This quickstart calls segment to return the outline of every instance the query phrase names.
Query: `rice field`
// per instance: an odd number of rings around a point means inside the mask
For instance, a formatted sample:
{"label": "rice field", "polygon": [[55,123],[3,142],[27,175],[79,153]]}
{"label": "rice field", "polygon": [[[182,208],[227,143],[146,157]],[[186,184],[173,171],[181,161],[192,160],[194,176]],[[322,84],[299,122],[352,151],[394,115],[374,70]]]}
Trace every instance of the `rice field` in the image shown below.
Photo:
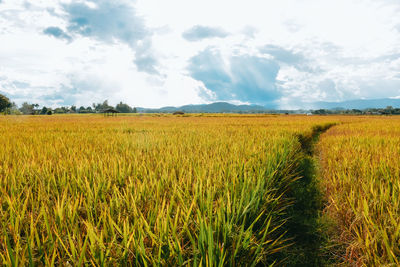
{"label": "rice field", "polygon": [[371,118],[348,124],[343,124],[332,128],[322,136],[319,146],[322,172],[321,179],[328,201],[325,213],[335,222],[336,231],[332,236],[332,240],[338,247],[335,255],[340,262],[354,266],[400,266],[400,119],[396,117],[383,117]]}
{"label": "rice field", "polygon": [[[297,265],[301,264],[320,265],[322,261],[311,260],[325,244],[320,239],[324,226],[320,222],[324,205],[328,204],[324,214],[336,222],[334,229],[340,229],[344,234],[338,238],[338,231],[333,231],[329,238],[349,249],[347,261],[361,263],[397,263],[399,255],[399,195],[399,171],[398,160],[391,160],[399,156],[399,119],[372,119],[376,126],[372,127],[369,118],[328,116],[240,115],[206,115],[176,116],[155,114],[151,116],[121,116],[110,118],[97,115],[23,116],[0,116],[0,246],[0,260],[3,265],[76,265],[103,266],[114,265],[159,266],[230,266]],[[313,147],[319,133],[331,127],[322,137],[316,154]],[[314,171],[315,153],[320,159],[320,177]],[[327,203],[323,202],[323,195],[319,196],[320,191],[326,194]]]}

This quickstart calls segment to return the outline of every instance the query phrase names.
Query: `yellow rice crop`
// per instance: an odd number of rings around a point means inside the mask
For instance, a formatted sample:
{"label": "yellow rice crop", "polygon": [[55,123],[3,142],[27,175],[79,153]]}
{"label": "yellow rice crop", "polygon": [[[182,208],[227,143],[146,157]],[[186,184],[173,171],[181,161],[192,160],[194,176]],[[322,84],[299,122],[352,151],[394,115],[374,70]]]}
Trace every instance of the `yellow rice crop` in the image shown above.
{"label": "yellow rice crop", "polygon": [[225,265],[274,264],[274,255],[290,243],[285,235],[286,209],[292,200],[285,195],[296,177],[300,147],[297,134],[311,134],[312,126],[332,122],[332,118],[284,116],[220,116],[212,117],[132,116],[109,118],[94,115],[62,116],[7,116],[0,118],[0,260],[3,264],[16,265],[58,264],[91,265],[127,264],[144,265]]}
{"label": "yellow rice crop", "polygon": [[376,118],[370,117],[358,122],[340,125],[332,128],[321,137],[319,148],[321,158],[322,180],[329,202],[327,209],[327,214],[334,219],[338,227],[335,242],[342,246],[343,251],[338,250],[341,261],[351,265],[382,266],[400,266],[400,119],[396,117]]}

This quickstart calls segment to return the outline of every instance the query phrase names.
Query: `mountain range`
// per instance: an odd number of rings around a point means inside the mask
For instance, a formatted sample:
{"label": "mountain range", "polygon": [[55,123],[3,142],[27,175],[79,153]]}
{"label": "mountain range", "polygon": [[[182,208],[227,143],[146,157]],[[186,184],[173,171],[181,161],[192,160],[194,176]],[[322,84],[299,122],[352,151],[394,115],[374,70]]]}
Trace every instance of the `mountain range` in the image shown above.
{"label": "mountain range", "polygon": [[315,102],[310,105],[305,106],[305,108],[312,109],[333,109],[337,108],[352,109],[357,109],[380,108],[386,108],[387,106],[391,106],[394,108],[400,108],[400,99],[388,98],[383,98],[381,99],[362,99],[352,100],[340,102]]}
{"label": "mountain range", "polygon": [[[138,108],[138,112],[149,113],[172,113],[177,111],[181,111],[187,113],[248,113],[279,112],[285,112],[288,110],[277,110],[269,107],[258,105],[236,105],[225,102],[216,102],[209,104],[187,105],[177,107],[169,106],[156,109],[146,108]],[[324,109],[356,109],[379,108],[385,108],[390,105],[394,108],[400,108],[400,99],[386,98],[382,99],[362,99],[339,102],[322,102],[324,101],[304,103],[300,104],[303,108],[297,110],[301,112],[309,110]]]}

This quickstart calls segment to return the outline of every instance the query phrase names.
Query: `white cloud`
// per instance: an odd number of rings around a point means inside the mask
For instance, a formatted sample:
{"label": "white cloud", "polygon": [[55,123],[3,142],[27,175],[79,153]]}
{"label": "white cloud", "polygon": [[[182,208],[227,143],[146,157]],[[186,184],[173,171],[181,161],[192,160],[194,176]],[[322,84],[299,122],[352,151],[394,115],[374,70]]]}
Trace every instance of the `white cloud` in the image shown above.
{"label": "white cloud", "polygon": [[[152,107],[206,102],[212,99],[219,100],[214,88],[204,88],[205,84],[189,71],[191,59],[210,47],[219,52],[223,62],[229,62],[231,58],[267,58],[280,68],[275,83],[282,107],[298,107],[302,102],[321,101],[334,101],[358,98],[370,98],[393,97],[400,95],[400,16],[400,2],[392,0],[375,1],[369,0],[314,0],[250,1],[228,0],[180,1],[139,0],[135,2],[123,0],[113,1],[41,1],[3,0],[0,5],[0,93],[5,93],[18,102],[34,101],[48,105],[65,104],[89,105],[94,101],[109,100],[111,104],[122,100],[131,105]],[[184,39],[183,33],[196,28],[214,30],[207,38],[196,38],[195,43]],[[231,101],[247,101],[252,98],[242,95],[255,81],[250,81],[241,88],[234,87],[241,95]],[[112,10],[119,13],[115,16],[106,10]],[[243,70],[255,68],[243,65]]]}

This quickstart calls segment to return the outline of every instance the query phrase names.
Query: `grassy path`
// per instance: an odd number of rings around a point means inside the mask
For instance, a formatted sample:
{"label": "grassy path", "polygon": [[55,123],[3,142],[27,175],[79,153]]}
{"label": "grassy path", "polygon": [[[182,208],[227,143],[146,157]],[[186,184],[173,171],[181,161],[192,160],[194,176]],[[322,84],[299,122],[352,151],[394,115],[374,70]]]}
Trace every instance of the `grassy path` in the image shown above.
{"label": "grassy path", "polygon": [[288,212],[290,219],[285,227],[288,229],[287,235],[291,237],[293,244],[281,253],[281,257],[285,258],[285,264],[288,266],[324,266],[330,264],[329,254],[325,249],[328,238],[325,233],[327,232],[327,225],[321,215],[324,207],[323,195],[320,190],[319,183],[317,177],[317,160],[314,154],[315,146],[319,139],[319,136],[330,128],[336,123],[326,123],[328,124],[314,126],[310,134],[298,134],[298,139],[301,145],[301,150],[299,154],[299,158],[300,162],[297,169],[298,175],[303,178],[297,180],[293,185],[288,195],[295,200]]}

